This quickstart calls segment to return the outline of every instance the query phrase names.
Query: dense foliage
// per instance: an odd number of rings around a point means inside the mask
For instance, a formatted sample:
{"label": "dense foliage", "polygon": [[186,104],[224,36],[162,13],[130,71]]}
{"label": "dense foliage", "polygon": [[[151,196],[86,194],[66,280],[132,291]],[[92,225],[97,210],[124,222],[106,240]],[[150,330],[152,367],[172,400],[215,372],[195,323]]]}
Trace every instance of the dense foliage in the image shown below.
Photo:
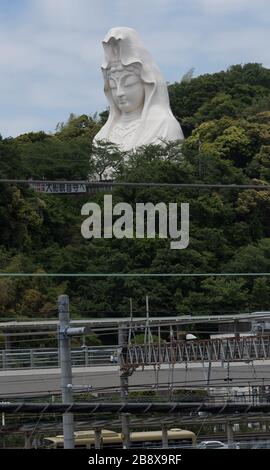
{"label": "dense foliage", "polygon": [[[208,189],[136,188],[119,187],[113,191],[113,202],[125,201],[133,205],[137,202],[190,202],[190,244],[186,250],[170,250],[169,240],[153,239],[106,239],[84,240],[80,232],[80,226],[84,218],[80,215],[82,203],[90,200],[102,203],[104,193],[81,195],[54,195],[37,193],[26,185],[2,183],[0,191],[0,269],[5,272],[98,273],[124,272],[129,273],[270,272],[270,194],[269,190]],[[161,147],[149,146],[126,159],[119,153],[99,155],[99,161],[89,161],[92,140],[106,117],[106,111],[98,117],[71,115],[67,123],[58,125],[54,134],[38,132],[0,140],[0,178],[67,179],[86,179],[107,158],[118,179],[132,182],[209,183],[235,184],[239,183],[270,184],[270,71],[257,64],[233,65],[228,71],[202,76],[170,85],[169,90],[172,109],[182,125],[186,138],[181,150],[176,145],[169,145],[165,151]],[[145,294],[150,296],[150,310],[152,314],[236,312],[269,309],[270,297],[270,286],[268,277],[150,278],[23,278],[2,277],[0,281],[0,317],[56,317],[56,299],[59,294],[68,292],[72,305],[72,314],[92,317],[112,314],[123,315],[129,312],[129,297],[133,298],[134,312],[144,312]]]}

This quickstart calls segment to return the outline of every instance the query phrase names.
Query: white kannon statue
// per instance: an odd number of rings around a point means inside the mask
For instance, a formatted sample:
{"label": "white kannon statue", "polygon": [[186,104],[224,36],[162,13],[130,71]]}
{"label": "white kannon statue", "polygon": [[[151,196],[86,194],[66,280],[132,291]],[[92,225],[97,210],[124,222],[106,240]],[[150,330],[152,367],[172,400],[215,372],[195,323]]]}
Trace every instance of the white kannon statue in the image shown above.
{"label": "white kannon statue", "polygon": [[157,66],[154,62],[150,54],[145,48],[135,30],[125,27],[117,27],[111,29],[105,37],[103,43],[105,54],[105,60],[102,66],[104,81],[104,90],[110,106],[110,113],[107,121],[95,137],[94,144],[98,145],[99,141],[108,141],[118,145],[121,150],[129,151],[146,144],[161,144],[165,141],[175,141],[184,139],[181,127],[173,115],[170,107],[167,86]]}

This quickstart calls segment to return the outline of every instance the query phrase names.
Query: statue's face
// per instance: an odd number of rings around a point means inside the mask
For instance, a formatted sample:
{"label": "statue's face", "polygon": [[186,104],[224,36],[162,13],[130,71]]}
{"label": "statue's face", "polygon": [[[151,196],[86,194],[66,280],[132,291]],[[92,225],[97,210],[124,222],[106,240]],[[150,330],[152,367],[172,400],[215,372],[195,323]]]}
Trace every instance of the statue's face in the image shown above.
{"label": "statue's face", "polygon": [[116,105],[122,112],[127,113],[133,112],[143,107],[145,95],[144,86],[142,81],[139,75],[122,67],[122,70],[117,70],[110,74],[109,80],[109,84],[111,91],[113,99]]}

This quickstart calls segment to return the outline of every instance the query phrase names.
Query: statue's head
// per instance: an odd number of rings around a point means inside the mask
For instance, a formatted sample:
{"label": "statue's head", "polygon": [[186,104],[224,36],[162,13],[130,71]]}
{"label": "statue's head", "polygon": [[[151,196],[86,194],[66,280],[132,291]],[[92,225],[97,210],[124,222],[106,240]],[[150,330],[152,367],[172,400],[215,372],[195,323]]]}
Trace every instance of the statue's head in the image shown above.
{"label": "statue's head", "polygon": [[[106,57],[106,65],[102,66],[103,70],[105,82],[105,93],[111,97],[118,110],[124,113],[128,113],[143,109],[145,95],[145,89],[143,81],[141,77],[142,64],[137,61],[132,61],[132,55],[130,53],[127,61],[122,49],[123,47],[123,39],[118,36],[111,35],[105,43],[104,41],[104,46]],[[128,28],[125,29],[129,32]]]}
{"label": "statue's head", "polygon": [[[166,83],[159,69],[151,55],[142,42],[138,34],[134,29],[126,27],[118,27],[110,29],[103,41],[104,59],[102,66],[104,81],[104,90],[110,106],[110,111],[108,120],[96,136],[94,140],[110,140],[120,118],[124,115],[138,111],[140,112],[140,123],[131,141],[126,143],[126,149],[133,148],[162,140],[175,140],[184,138],[181,129],[171,112],[167,87]],[[134,119],[138,121],[136,112]]]}
{"label": "statue's head", "polygon": [[145,95],[145,91],[143,82],[141,78],[141,66],[135,63],[127,66],[123,65],[120,60],[114,63],[107,69],[108,85],[114,103],[121,112],[128,113],[141,110],[143,107]]}

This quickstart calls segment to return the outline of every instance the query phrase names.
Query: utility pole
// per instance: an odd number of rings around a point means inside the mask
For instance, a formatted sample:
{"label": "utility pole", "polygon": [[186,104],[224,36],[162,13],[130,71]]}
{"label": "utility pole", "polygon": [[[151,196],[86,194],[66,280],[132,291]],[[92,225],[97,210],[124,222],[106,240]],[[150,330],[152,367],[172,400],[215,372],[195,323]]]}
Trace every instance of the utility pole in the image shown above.
{"label": "utility pole", "polygon": [[[72,385],[72,372],[70,348],[70,338],[67,333],[69,326],[70,319],[69,312],[69,297],[66,295],[60,295],[58,298],[59,324],[59,341],[61,373],[62,402],[66,404],[72,404],[73,400]],[[63,423],[64,445],[64,449],[74,449],[74,421],[73,414],[66,411],[63,415]]]}
{"label": "utility pole", "polygon": [[234,323],[234,335],[236,339],[239,339],[240,338],[239,325],[239,320],[235,320]]}
{"label": "utility pole", "polygon": [[144,338],[144,343],[145,353],[147,350],[147,354],[144,355],[147,357],[147,355],[150,362],[151,354],[151,349],[152,335],[149,322],[149,297],[150,296],[146,295],[146,324]]}
{"label": "utility pole", "polygon": [[233,427],[232,423],[228,420],[226,423],[227,439],[228,447],[231,448],[234,440],[234,436]]}
{"label": "utility pole", "polygon": [[95,436],[95,449],[101,449],[102,440],[102,436],[101,429],[96,429],[94,430]]}
{"label": "utility pole", "polygon": [[[123,370],[124,363],[123,358],[127,353],[127,325],[119,324],[119,335],[118,342],[120,350],[120,354],[118,356],[118,360],[120,371],[120,388],[121,398],[123,403],[127,401],[128,397],[128,377],[127,372]],[[122,424],[122,428],[123,448],[127,450],[130,446],[129,418],[129,414],[123,412],[121,416]]]}
{"label": "utility pole", "polygon": [[[83,335],[91,330],[87,327],[77,327],[79,328],[70,327],[69,302],[69,297],[66,295],[60,295],[58,298],[59,324],[58,336],[59,340],[59,350],[61,373],[61,379],[62,401],[65,404],[73,404],[72,381],[72,369],[70,347],[70,336]],[[66,411],[63,415],[64,448],[70,449],[74,448],[74,423],[73,414]]]}
{"label": "utility pole", "polygon": [[162,424],[162,448],[168,448],[168,430],[166,424]]}
{"label": "utility pole", "polygon": [[8,331],[7,329],[4,335],[5,345],[5,350],[11,349],[11,337],[9,333],[9,329]]}
{"label": "utility pole", "polygon": [[24,448],[25,449],[30,449],[32,448],[31,441],[31,433],[26,433],[28,432],[24,433],[24,439],[25,437],[24,443],[25,441]]}
{"label": "utility pole", "polygon": [[129,325],[128,340],[128,344],[132,343],[131,342],[131,337],[133,330],[133,324],[132,326],[133,318],[133,305],[132,298],[128,299],[130,300],[130,321]]}
{"label": "utility pole", "polygon": [[212,357],[212,344],[211,341],[208,347],[208,365],[207,382],[207,391],[209,397],[210,395],[210,387],[211,375]]}

